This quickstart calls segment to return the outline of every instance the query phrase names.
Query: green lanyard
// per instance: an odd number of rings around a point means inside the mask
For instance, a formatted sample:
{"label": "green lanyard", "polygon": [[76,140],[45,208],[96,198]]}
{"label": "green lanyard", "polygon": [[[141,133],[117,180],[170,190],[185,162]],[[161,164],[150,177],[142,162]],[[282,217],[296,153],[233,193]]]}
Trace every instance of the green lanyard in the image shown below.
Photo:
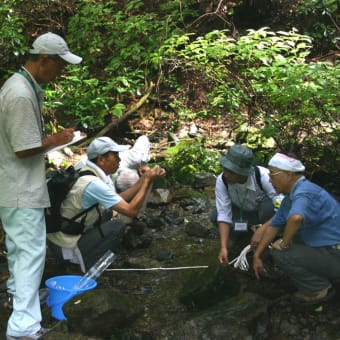
{"label": "green lanyard", "polygon": [[238,191],[236,191],[237,196],[240,206],[240,221],[243,221],[243,207],[247,194],[247,192],[246,192],[244,197],[242,201],[243,202],[241,202]]}
{"label": "green lanyard", "polygon": [[36,87],[32,79],[25,69],[21,68],[18,72],[20,74],[29,82],[35,94],[40,116],[42,132],[44,136],[45,133],[45,126],[43,116],[41,111],[40,102]]}

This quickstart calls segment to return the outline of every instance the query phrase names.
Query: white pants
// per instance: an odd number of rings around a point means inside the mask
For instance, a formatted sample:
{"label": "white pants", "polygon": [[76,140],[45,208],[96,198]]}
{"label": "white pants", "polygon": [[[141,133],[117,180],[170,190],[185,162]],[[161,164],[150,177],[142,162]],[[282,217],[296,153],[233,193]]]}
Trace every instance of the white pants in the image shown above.
{"label": "white pants", "polygon": [[7,330],[7,334],[14,336],[23,336],[35,333],[41,328],[41,313],[39,297],[39,288],[44,269],[46,250],[46,232],[44,212],[43,208],[34,209],[24,208],[8,208],[0,207],[0,215],[6,235],[6,241],[9,276],[7,283],[7,288],[9,293],[13,294],[13,311],[8,321]]}

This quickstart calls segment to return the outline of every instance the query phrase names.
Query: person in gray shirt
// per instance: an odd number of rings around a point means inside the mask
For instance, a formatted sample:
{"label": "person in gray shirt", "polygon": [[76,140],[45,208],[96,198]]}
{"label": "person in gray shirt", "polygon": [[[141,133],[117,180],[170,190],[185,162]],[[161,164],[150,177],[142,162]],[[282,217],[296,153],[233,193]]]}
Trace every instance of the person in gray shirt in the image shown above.
{"label": "person in gray shirt", "polygon": [[44,210],[50,203],[46,183],[44,154],[50,148],[70,142],[74,136],[73,128],[66,129],[53,135],[45,135],[44,122],[42,112],[44,97],[44,93],[40,85],[51,82],[60,75],[66,63],[77,64],[81,62],[82,58],[72,54],[63,38],[53,33],[45,33],[34,40],[25,64],[5,82],[0,91],[0,151],[1,155],[0,166],[0,215],[6,235],[6,241],[9,276],[7,283],[7,289],[13,310],[9,318],[7,328],[7,340],[23,338],[38,339],[47,331],[41,325],[41,313],[39,297],[39,288],[44,268],[46,248],[46,232]]}

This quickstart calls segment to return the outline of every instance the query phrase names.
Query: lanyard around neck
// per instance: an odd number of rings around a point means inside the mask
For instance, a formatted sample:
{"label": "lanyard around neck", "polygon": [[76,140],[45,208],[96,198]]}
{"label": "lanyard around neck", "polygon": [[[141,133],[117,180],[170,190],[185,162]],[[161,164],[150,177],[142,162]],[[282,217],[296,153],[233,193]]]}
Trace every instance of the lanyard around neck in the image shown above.
{"label": "lanyard around neck", "polygon": [[43,134],[45,133],[45,126],[44,121],[41,110],[40,101],[37,91],[36,87],[31,77],[28,73],[24,68],[20,68],[18,72],[21,75],[29,82],[34,92],[38,106],[39,114],[40,114],[41,126]]}
{"label": "lanyard around neck", "polygon": [[243,210],[244,212],[243,208],[245,200],[247,196],[247,191],[246,191],[244,196],[242,200],[242,202],[239,196],[239,192],[237,190],[236,192],[237,198],[239,202],[240,206],[240,219],[242,222],[243,218]]}

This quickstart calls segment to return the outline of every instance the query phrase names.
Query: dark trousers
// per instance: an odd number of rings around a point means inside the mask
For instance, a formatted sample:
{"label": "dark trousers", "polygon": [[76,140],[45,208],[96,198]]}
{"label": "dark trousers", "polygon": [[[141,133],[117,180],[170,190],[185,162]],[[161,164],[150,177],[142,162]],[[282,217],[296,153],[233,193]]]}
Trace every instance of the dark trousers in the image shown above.
{"label": "dark trousers", "polygon": [[78,242],[78,246],[82,255],[86,268],[89,269],[106,251],[110,249],[114,253],[116,252],[121,242],[125,232],[126,226],[121,220],[117,219],[115,220],[111,220],[106,222],[99,227],[94,227],[89,230],[80,238]]}
{"label": "dark trousers", "polygon": [[[107,250],[111,250],[114,253],[116,253],[125,233],[126,226],[119,218],[114,220],[110,220],[104,223],[99,227],[94,227],[86,231],[81,237],[78,242],[78,247],[82,255],[85,266],[87,271]],[[63,260],[62,252],[61,248],[49,241],[48,242],[48,247],[52,252],[58,259]]]}
{"label": "dark trousers", "polygon": [[290,278],[297,289],[305,294],[312,294],[327,288],[330,284],[330,279],[336,279],[340,277],[340,249],[335,249],[331,247],[310,247],[303,244],[294,243],[285,251],[281,251],[273,250],[273,258],[275,262]]}

